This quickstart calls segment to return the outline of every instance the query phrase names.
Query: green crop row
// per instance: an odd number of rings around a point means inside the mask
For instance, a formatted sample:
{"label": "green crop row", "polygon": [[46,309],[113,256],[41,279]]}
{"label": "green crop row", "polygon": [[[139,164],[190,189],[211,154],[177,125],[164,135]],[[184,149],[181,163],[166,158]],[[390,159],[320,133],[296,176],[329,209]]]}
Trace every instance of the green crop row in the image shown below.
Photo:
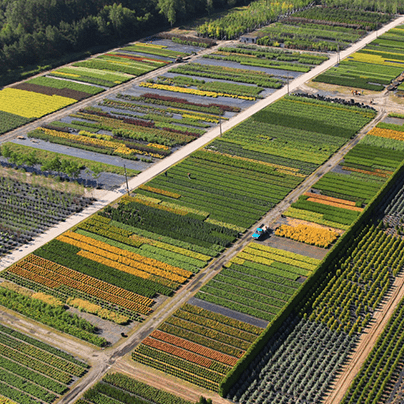
{"label": "green crop row", "polygon": [[9,113],[2,111],[0,111],[0,134],[2,134],[14,129],[27,123],[30,122],[30,119],[24,118],[20,116]]}
{"label": "green crop row", "polygon": [[82,376],[86,370],[83,367],[67,361],[61,358],[43,350],[31,345],[15,339],[7,335],[0,333],[0,341],[1,343],[19,351],[20,352],[42,361],[55,368],[78,377]]}
{"label": "green crop row", "polygon": [[[272,312],[265,311],[233,301],[226,298],[218,296],[219,293],[214,294],[216,295],[200,292],[196,295],[200,299],[223,307],[258,318],[270,321],[275,317],[276,312],[275,308],[270,311]],[[228,292],[224,292],[221,296],[226,296]]]}
{"label": "green crop row", "polygon": [[49,377],[57,381],[66,385],[70,383],[72,379],[71,375],[62,371],[49,366],[44,362],[40,361],[29,356],[21,353],[17,350],[15,350],[1,344],[0,345],[0,354],[1,356],[17,363],[41,374]]}
{"label": "green crop row", "polygon": [[[191,341],[209,348],[223,353],[229,355],[233,356],[240,357],[244,351],[240,349],[231,346],[214,339],[210,337],[209,338],[195,332],[191,332],[191,328],[187,329],[178,326],[179,323],[186,327],[187,323],[178,319],[173,320],[177,325],[173,325],[167,322],[167,321],[160,326],[158,329],[169,334]],[[228,336],[223,336],[225,341]],[[195,327],[196,332],[197,327]]]}
{"label": "green crop row", "polygon": [[45,388],[57,394],[63,394],[67,389],[66,385],[60,383],[40,373],[27,368],[23,366],[4,357],[0,356],[0,363],[1,369],[6,370],[11,373],[24,378],[25,379],[35,383],[40,386]]}
{"label": "green crop row", "polygon": [[10,328],[4,326],[0,324],[0,332],[7,335],[11,336],[15,339],[23,341],[26,343],[41,349],[42,350],[50,353],[55,356],[59,357],[80,367],[84,369],[88,369],[89,365],[75,358],[71,355],[42,342],[19,332]]}
{"label": "green crop row", "polygon": [[228,68],[220,66],[208,65],[204,65],[196,63],[191,63],[171,69],[170,72],[188,75],[205,77],[253,84],[264,87],[273,88],[278,88],[282,86],[282,81],[277,78],[273,78],[273,76],[264,72],[244,69],[232,68]]}
{"label": "green crop row", "polygon": [[64,307],[56,307],[10,290],[0,287],[0,303],[1,305],[58,330],[65,332],[78,338],[99,346],[103,346],[107,343],[106,339],[95,335],[96,329],[92,324],[76,315],[72,315],[66,312]]}
{"label": "green crop row", "polygon": [[94,86],[77,83],[71,81],[56,79],[49,77],[37,77],[27,81],[26,84],[32,84],[59,89],[66,89],[83,92],[93,95],[97,94],[105,90],[101,88]]}

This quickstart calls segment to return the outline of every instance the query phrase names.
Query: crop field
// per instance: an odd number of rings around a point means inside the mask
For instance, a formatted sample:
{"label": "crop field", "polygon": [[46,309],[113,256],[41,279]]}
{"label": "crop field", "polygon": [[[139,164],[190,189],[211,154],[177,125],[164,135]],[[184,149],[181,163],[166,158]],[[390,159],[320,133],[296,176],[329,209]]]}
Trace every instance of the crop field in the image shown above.
{"label": "crop field", "polygon": [[132,354],[133,360],[165,372],[207,389],[217,391],[220,382],[261,332],[261,328],[233,318],[189,304],[185,304],[148,337],[142,343]]}
{"label": "crop field", "polygon": [[402,73],[402,66],[404,58],[402,41],[404,34],[403,26],[398,26],[377,38],[364,48],[341,62],[337,67],[331,68],[324,73],[316,77],[313,81],[378,91],[382,91],[391,81]]}
{"label": "crop field", "polygon": [[71,67],[58,69],[52,72],[51,75],[63,78],[109,87],[113,87],[135,77],[142,75],[158,68],[164,66],[173,62],[177,56],[186,56],[186,53],[174,51],[169,49],[165,46],[155,44],[141,43],[138,43],[122,48],[117,51],[104,54],[94,58],[74,63]]}
{"label": "crop field", "polygon": [[[30,91],[22,90],[15,88],[7,88],[0,91],[0,111],[9,115],[9,118],[13,124],[17,122],[17,118],[13,120],[13,115],[29,120],[42,117],[43,116],[63,108],[76,102],[76,100],[71,98],[54,95],[47,95]],[[4,127],[0,128],[4,133]],[[14,113],[18,110],[18,115]]]}
{"label": "crop field", "polygon": [[264,28],[257,31],[258,38],[257,43],[261,45],[274,46],[282,46],[285,48],[318,51],[333,51],[342,50],[365,35],[367,31],[378,29],[382,25],[388,22],[392,17],[388,14],[383,14],[375,12],[323,6],[324,7],[313,7],[296,13]]}
{"label": "crop field", "polygon": [[359,215],[365,205],[370,202],[391,175],[400,165],[404,156],[404,150],[402,150],[402,132],[376,127],[357,145],[347,153],[340,165],[347,173],[330,172],[323,176],[313,187],[316,192],[306,193],[285,212],[286,216],[301,219],[336,228],[346,230]]}
{"label": "crop field", "polygon": [[213,54],[205,55],[204,58],[218,60],[236,62],[242,65],[249,66],[255,66],[265,68],[269,68],[299,72],[308,72],[316,65],[320,64],[329,58],[324,56],[281,50],[267,49],[253,45],[239,45],[236,47],[220,47],[218,51]]}
{"label": "crop field", "polygon": [[[200,63],[191,63],[173,68],[169,72],[169,76],[160,76],[153,80],[141,83],[140,86],[152,89],[169,91],[185,94],[216,98],[218,97],[233,98],[250,101],[254,101],[258,98],[262,98],[262,94],[266,88],[281,88],[285,83],[284,70],[292,70],[296,72],[305,72],[310,70],[314,65],[323,62],[327,57],[280,51],[267,52],[261,48],[240,45],[235,48],[223,47],[213,54],[205,55]],[[272,72],[268,73],[264,71],[242,68],[242,65],[272,68]],[[280,71],[276,75],[276,69]]]}
{"label": "crop field", "polygon": [[[68,385],[77,380],[85,374],[89,366],[85,363],[62,351],[52,347],[36,339],[32,338],[10,328],[0,325],[0,361],[1,365],[0,372],[0,402],[7,404],[15,402],[21,404],[52,403],[71,389]],[[3,397],[11,401],[3,400]]]}
{"label": "crop field", "polygon": [[79,194],[55,190],[45,185],[26,182],[20,179],[15,179],[3,172],[0,181],[0,212],[1,224],[0,229],[1,233],[0,238],[0,256],[26,243],[36,236],[72,214],[80,211],[91,203],[91,199],[83,197]]}
{"label": "crop field", "polygon": [[[301,255],[254,243],[250,243],[231,263],[230,267],[223,270],[197,293],[196,298],[202,300],[262,319],[270,322],[286,304],[296,290],[292,288],[280,286],[270,282],[265,282],[261,279],[254,276],[260,271],[271,279],[271,274],[276,280],[279,276],[284,283],[296,285],[295,281],[300,278],[304,279],[317,267],[319,260],[311,259]],[[251,273],[256,274],[251,277]]]}
{"label": "crop field", "polygon": [[276,229],[275,234],[278,236],[287,238],[304,243],[326,248],[330,246],[339,237],[339,233],[333,230],[328,228],[324,228],[317,226],[301,224],[295,225],[282,225]]}
{"label": "crop field", "polygon": [[[349,402],[362,403],[368,402],[375,403],[381,400],[385,402],[392,402],[399,397],[402,382],[400,375],[403,369],[402,360],[404,352],[402,346],[403,309],[404,299],[399,304],[369,355],[356,376],[342,401],[345,404]],[[404,216],[402,207],[403,203],[403,192],[402,183],[397,183],[395,191],[390,199],[380,206],[380,210],[379,215],[382,216],[382,220],[385,233],[394,236],[401,235],[401,230],[397,224],[401,223]],[[397,241],[402,238],[396,238]]]}
{"label": "crop field", "polygon": [[131,403],[144,404],[194,404],[179,397],[159,389],[150,386],[120,373],[108,373],[102,380],[84,394],[83,398],[79,399],[75,404],[96,404],[108,402],[108,403],[123,404]]}
{"label": "crop field", "polygon": [[[68,146],[86,150],[94,153],[94,160],[97,161],[97,153],[112,156],[117,156],[134,161],[141,160],[147,164],[170,155],[173,148],[177,148],[194,140],[203,134],[213,126],[218,124],[220,119],[228,119],[221,116],[226,113],[233,114],[240,111],[239,107],[218,103],[200,103],[190,102],[183,98],[162,96],[157,94],[147,93],[137,96],[121,93],[114,98],[107,98],[101,101],[98,106],[88,107],[66,117],[30,132],[27,136],[32,139],[38,139],[64,146]],[[100,167],[102,171],[115,171],[122,168]],[[69,159],[69,155],[59,153],[61,159]],[[88,162],[82,161],[83,165],[89,166]],[[68,152],[64,147],[63,151]],[[129,174],[134,173],[133,169]]]}
{"label": "crop field", "polygon": [[[358,109],[300,97],[289,96],[279,101],[250,118],[174,167],[170,168],[165,175],[160,175],[146,184],[151,187],[180,195],[177,199],[145,189],[136,190],[137,194],[153,198],[160,203],[184,209],[191,208],[200,211],[206,222],[219,224],[242,231],[250,227],[283,198],[340,147],[374,116],[374,111],[367,109]],[[334,121],[339,123],[338,131],[331,125]],[[260,195],[259,199],[252,195]],[[304,118],[310,114],[311,118]]]}
{"label": "crop field", "polygon": [[85,84],[49,77],[38,77],[12,87],[19,89],[47,95],[57,95],[74,99],[80,100],[104,91],[102,88]]}
{"label": "crop field", "polygon": [[125,82],[133,78],[132,75],[91,68],[72,66],[60,68],[49,73],[49,76],[54,77],[68,79],[91,84],[107,87],[109,88]]}
{"label": "crop field", "polygon": [[[254,243],[250,243],[210,281],[204,285],[192,300],[192,304],[185,304],[173,315],[146,339],[142,343],[132,354],[134,360],[169,373],[203,387],[217,391],[219,384],[263,330],[255,324],[254,319],[266,320],[261,325],[268,324],[284,308],[301,286],[305,278],[317,267],[319,260],[312,259],[296,254]],[[203,308],[204,302],[208,302],[210,310]],[[241,313],[244,320],[239,320]]]}
{"label": "crop field", "polygon": [[106,88],[110,88],[173,62],[177,56],[186,56],[186,53],[170,50],[165,46],[154,44],[138,43],[114,52],[110,52],[91,59],[77,62],[70,66],[51,71],[48,75],[32,79],[0,91],[0,134],[16,128],[32,120],[56,111],[83,99],[102,92]]}

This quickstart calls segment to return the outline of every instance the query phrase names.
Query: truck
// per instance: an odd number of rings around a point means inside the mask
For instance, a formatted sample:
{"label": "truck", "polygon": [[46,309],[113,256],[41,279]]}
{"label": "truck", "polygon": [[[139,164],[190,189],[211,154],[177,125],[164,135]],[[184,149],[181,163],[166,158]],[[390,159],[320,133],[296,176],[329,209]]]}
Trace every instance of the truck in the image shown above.
{"label": "truck", "polygon": [[262,226],[264,227],[258,227],[253,234],[252,237],[255,240],[259,240],[263,238],[265,234],[269,233],[269,227],[266,225]]}

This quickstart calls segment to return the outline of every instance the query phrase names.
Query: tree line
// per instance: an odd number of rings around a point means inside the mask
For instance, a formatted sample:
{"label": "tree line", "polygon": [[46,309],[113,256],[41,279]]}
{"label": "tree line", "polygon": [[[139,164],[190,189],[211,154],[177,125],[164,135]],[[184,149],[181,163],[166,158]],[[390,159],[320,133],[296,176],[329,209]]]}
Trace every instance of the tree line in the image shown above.
{"label": "tree line", "polygon": [[113,0],[0,0],[0,75],[4,75],[19,69],[42,64],[46,61],[63,59],[69,54],[82,52],[92,48],[136,39],[144,36],[146,32],[151,32],[169,24],[180,23],[189,19],[231,6],[250,2],[247,0],[121,0],[117,2]]}

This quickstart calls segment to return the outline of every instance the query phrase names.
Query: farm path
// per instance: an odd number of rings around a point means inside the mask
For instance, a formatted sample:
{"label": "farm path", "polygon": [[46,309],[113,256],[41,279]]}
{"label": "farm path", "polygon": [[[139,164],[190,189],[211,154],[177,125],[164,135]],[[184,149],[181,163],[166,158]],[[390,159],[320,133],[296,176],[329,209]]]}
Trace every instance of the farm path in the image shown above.
{"label": "farm path", "polygon": [[324,402],[326,404],[336,404],[340,403],[353,380],[373,348],[377,340],[387,324],[400,301],[404,298],[404,276],[402,275],[396,278],[391,291],[389,293],[381,309],[377,310],[370,327],[366,333],[362,334],[357,347],[347,363],[342,368],[332,386]]}
{"label": "farm path", "polygon": [[[92,367],[88,373],[74,385],[72,390],[59,401],[60,404],[72,403],[78,396],[90,387],[104,375],[107,370],[119,360],[119,368],[124,365],[120,360],[132,350],[178,308],[185,302],[229,260],[239,252],[251,239],[252,229],[246,235],[183,288],[171,299],[165,303],[131,335],[117,346],[101,350],[95,349],[91,352],[82,348]],[[124,185],[119,190],[112,192],[105,192],[95,204],[50,230],[29,245],[22,248],[0,261],[0,269],[3,269],[78,223],[108,204],[126,192]],[[137,187],[164,171],[171,166],[220,135],[220,128],[216,127],[203,136],[154,165],[131,180],[129,184],[130,189]],[[336,165],[347,151],[354,146],[370,127],[369,124],[360,134],[346,145],[327,162],[308,178],[282,202],[273,209],[265,216],[264,221],[269,222],[278,217],[302,193],[311,187],[319,177],[323,175]],[[277,100],[287,93],[287,88],[283,88],[222,124],[222,131],[230,129],[256,112]],[[310,79],[337,63],[338,56],[334,55],[327,61],[310,72],[299,77],[289,84],[289,91],[293,91]],[[364,46],[375,38],[375,33],[373,33],[340,54],[340,58],[345,57]],[[377,32],[380,34],[395,26],[404,22],[404,17],[400,17]],[[60,337],[65,339],[66,350],[76,351],[77,347],[73,347],[69,337]],[[56,119],[70,112],[69,108],[62,111],[44,119]],[[373,125],[384,116],[385,112],[381,109]],[[82,103],[74,105],[74,110],[81,108],[86,105]],[[175,390],[177,395],[179,391],[185,392],[182,383],[180,388]],[[55,333],[49,331],[49,338],[56,338]],[[98,99],[93,97],[89,100],[87,105]],[[165,388],[166,382],[162,378],[161,387]],[[150,74],[162,74],[160,69]],[[23,327],[34,327],[27,322]],[[104,93],[99,98],[100,100],[108,94]],[[189,397],[194,402],[194,394]],[[144,80],[146,76],[142,76],[140,80]],[[204,395],[210,395],[205,390]],[[41,124],[37,121],[35,125]]]}

